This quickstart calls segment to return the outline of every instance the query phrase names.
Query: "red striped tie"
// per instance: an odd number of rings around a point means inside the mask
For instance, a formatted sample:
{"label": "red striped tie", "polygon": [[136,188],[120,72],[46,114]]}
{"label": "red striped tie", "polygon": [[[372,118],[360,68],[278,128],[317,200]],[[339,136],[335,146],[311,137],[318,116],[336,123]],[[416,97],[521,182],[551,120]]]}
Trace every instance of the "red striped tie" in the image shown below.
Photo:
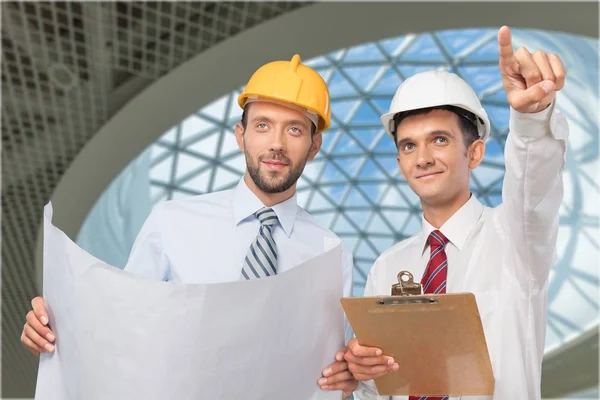
{"label": "red striped tie", "polygon": [[[431,232],[428,238],[428,243],[430,247],[430,259],[425,272],[421,281],[424,294],[435,294],[446,293],[447,267],[447,257],[444,249],[449,240],[438,230]],[[408,400],[447,400],[449,396],[410,396]]]}
{"label": "red striped tie", "polygon": [[436,230],[431,232],[428,239],[428,243],[430,247],[430,259],[425,273],[421,282],[425,294],[433,294],[446,293],[447,265],[447,257],[444,248],[448,241],[448,239],[438,230]]}

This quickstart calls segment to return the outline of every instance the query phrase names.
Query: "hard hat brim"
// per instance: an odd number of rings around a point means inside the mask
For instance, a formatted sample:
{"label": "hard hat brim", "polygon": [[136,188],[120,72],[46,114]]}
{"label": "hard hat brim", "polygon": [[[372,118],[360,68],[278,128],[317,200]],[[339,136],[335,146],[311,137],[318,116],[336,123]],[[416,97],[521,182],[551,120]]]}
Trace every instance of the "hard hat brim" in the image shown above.
{"label": "hard hat brim", "polygon": [[[465,110],[475,114],[478,118],[477,129],[480,137],[484,142],[488,140],[490,135],[490,122],[486,112],[482,107],[480,110],[473,110],[469,107],[462,104],[448,104],[443,103],[439,104],[432,104],[426,108],[449,106],[454,106]],[[395,132],[393,132],[393,119],[396,114],[409,111],[417,110],[420,108],[409,108],[398,110],[384,114],[380,117],[380,119],[385,131],[393,138],[395,137]]]}
{"label": "hard hat brim", "polygon": [[316,109],[303,105],[288,101],[287,99],[279,98],[276,96],[270,96],[262,94],[255,94],[243,92],[238,96],[238,105],[243,109],[248,102],[249,98],[254,97],[257,99],[252,101],[258,101],[261,99],[269,100],[288,105],[293,109],[298,108],[314,113],[318,116],[318,120],[317,131],[320,132],[327,130],[330,126],[330,122],[326,120],[324,115]]}

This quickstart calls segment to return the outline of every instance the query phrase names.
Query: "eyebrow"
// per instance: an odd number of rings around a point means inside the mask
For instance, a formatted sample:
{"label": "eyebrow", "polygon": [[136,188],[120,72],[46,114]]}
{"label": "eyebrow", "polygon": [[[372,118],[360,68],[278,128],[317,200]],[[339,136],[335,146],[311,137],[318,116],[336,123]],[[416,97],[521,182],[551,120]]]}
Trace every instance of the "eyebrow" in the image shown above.
{"label": "eyebrow", "polygon": [[309,126],[307,123],[301,120],[292,120],[287,123],[290,125],[301,125],[306,128],[310,127]]}
{"label": "eyebrow", "polygon": [[271,123],[273,123],[273,120],[268,117],[264,116],[262,116],[258,115],[251,119],[250,122],[256,122],[261,121]]}
{"label": "eyebrow", "polygon": [[[451,138],[454,138],[455,136],[452,132],[444,130],[433,130],[435,131],[428,132],[427,135],[428,137],[435,136],[441,136],[439,135],[447,136]],[[413,142],[413,140],[410,136],[405,138],[404,138],[397,142],[398,148],[401,148],[404,144],[408,143]]]}
{"label": "eyebrow", "polygon": [[[309,126],[306,122],[305,122],[301,120],[293,119],[294,120],[285,121],[286,126],[287,125],[300,125],[308,130]],[[266,116],[261,116],[259,115],[253,118],[249,121],[255,123],[253,122],[263,121],[272,124],[274,123],[274,120]]]}

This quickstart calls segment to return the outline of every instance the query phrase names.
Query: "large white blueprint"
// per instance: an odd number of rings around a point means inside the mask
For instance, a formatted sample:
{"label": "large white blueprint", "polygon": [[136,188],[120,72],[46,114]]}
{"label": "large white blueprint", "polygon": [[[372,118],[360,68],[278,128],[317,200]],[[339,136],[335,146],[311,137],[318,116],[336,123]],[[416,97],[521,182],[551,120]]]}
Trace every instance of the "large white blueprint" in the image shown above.
{"label": "large white blueprint", "polygon": [[55,353],[41,355],[35,399],[133,400],[138,399],[314,399],[325,400],[341,398],[341,392],[322,392],[316,382],[324,367],[334,361],[334,353],[343,346],[344,336],[343,312],[339,300],[342,295],[341,247],[339,242],[330,244],[331,249],[304,264],[276,276],[263,279],[217,284],[177,284],[147,280],[107,265],[81,249],[51,223],[52,209],[50,204],[45,207],[44,234],[44,295],[49,313],[50,325],[57,335]]}

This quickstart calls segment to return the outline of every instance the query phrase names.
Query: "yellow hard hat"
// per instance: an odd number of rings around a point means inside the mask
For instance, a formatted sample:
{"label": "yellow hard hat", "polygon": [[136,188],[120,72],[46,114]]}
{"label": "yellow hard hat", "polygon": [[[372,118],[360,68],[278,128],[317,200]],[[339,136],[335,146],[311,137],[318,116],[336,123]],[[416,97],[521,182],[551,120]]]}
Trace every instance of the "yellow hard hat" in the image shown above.
{"label": "yellow hard hat", "polygon": [[276,61],[263,65],[252,75],[245,88],[238,98],[238,103],[243,109],[249,98],[261,98],[279,101],[297,106],[317,114],[319,118],[319,123],[316,131],[323,131],[329,128],[331,119],[330,98],[327,86],[322,77],[313,69],[300,63],[300,56],[296,53],[290,61]]}

